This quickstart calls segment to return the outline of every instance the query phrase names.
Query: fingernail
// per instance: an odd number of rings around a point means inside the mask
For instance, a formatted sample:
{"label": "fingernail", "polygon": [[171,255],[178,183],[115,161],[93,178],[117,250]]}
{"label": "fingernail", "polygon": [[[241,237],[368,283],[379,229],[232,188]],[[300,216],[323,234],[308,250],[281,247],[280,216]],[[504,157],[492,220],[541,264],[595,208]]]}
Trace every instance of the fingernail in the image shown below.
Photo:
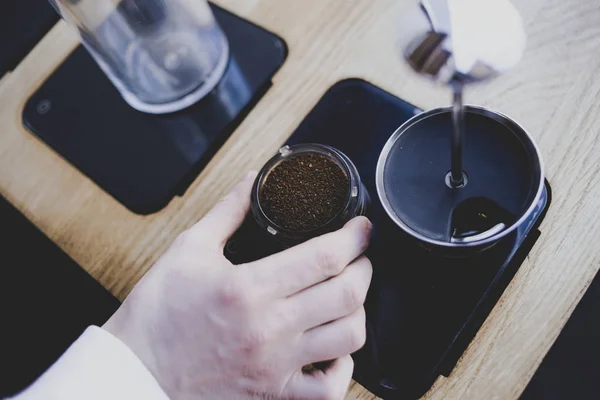
{"label": "fingernail", "polygon": [[354,218],[350,221],[347,223],[350,224],[359,223],[364,225],[366,230],[367,230],[370,232],[372,229],[372,224],[370,220],[367,217],[363,216],[359,216]]}
{"label": "fingernail", "polygon": [[368,219],[365,216],[366,222],[367,220],[366,234],[369,240],[370,240],[372,236],[373,226],[372,222]]}
{"label": "fingernail", "polygon": [[347,223],[347,225],[356,224],[357,224],[357,227],[360,227],[363,236],[367,245],[370,242],[372,234],[373,226],[370,220],[364,216],[360,216],[353,219]]}

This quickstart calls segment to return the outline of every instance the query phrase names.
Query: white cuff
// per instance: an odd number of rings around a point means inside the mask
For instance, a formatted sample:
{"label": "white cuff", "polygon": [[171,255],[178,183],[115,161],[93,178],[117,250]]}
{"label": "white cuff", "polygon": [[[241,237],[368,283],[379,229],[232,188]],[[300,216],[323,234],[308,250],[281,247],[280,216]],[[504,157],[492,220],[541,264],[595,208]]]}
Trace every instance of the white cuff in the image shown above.
{"label": "white cuff", "polygon": [[94,400],[119,399],[169,400],[167,396],[151,373],[130,349],[118,339],[102,329],[91,325],[82,335],[62,356],[58,361],[31,386],[23,392],[14,398],[18,400],[40,399],[55,400],[75,400],[85,399]]}

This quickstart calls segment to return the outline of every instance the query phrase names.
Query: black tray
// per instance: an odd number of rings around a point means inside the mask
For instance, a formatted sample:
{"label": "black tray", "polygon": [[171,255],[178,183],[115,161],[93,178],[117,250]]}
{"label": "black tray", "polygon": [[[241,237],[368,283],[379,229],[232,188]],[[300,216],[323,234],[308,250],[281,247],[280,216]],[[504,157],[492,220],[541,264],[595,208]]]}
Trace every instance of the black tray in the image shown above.
{"label": "black tray", "polygon": [[143,214],[155,212],[166,206],[175,195],[182,195],[215,153],[250,111],[271,85],[271,78],[284,62],[288,51],[281,38],[217,6],[211,5],[216,18],[229,40],[231,53],[228,67],[221,81],[213,91],[198,103],[180,112],[164,115],[151,115],[136,111],[127,104],[83,47],[77,48],[28,101],[23,112],[23,121],[26,127],[133,212]]}
{"label": "black tray", "polygon": [[[372,392],[384,398],[417,398],[424,394],[439,376],[449,374],[523,261],[540,234],[537,227],[550,203],[549,185],[537,209],[537,220],[508,236],[491,249],[468,259],[452,259],[429,253],[395,226],[384,212],[376,194],[375,173],[378,157],[389,136],[405,121],[421,110],[362,80],[351,79],[335,84],[324,96],[291,136],[287,144],[316,142],[334,146],[349,156],[356,165],[371,196],[370,216],[374,224],[374,239],[368,254],[374,266],[374,276],[367,300],[367,342],[365,347],[355,355],[355,379]],[[240,229],[227,244],[225,254],[234,264],[251,261],[281,250],[264,232],[258,231],[252,217],[248,217]]]}

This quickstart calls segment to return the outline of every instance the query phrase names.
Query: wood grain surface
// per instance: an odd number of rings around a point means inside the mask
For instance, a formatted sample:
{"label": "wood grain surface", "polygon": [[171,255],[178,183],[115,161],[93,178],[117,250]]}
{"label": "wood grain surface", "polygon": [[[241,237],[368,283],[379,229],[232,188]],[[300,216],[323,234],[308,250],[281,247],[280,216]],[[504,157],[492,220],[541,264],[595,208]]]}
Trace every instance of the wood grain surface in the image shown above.
{"label": "wood grain surface", "polygon": [[[271,89],[239,127],[182,198],[175,198],[167,208],[149,217],[132,214],[22,127],[20,113],[27,98],[76,45],[76,37],[61,21],[11,74],[0,83],[0,192],[116,296],[123,298],[178,234],[198,220],[248,169],[257,169],[276,151],[328,88],[336,82],[347,77],[360,77],[426,109],[449,104],[449,94],[413,76],[398,58],[394,45],[403,9],[414,4],[414,0],[220,0],[216,3],[283,36],[291,50]],[[426,397],[434,399],[511,399],[519,396],[600,266],[600,50],[600,5],[597,0],[515,0],[527,24],[528,48],[523,62],[512,73],[467,92],[467,101],[500,110],[521,122],[539,142],[553,189],[553,204],[543,224],[541,238],[450,377],[439,379]],[[352,384],[347,399],[371,399],[375,397],[356,384]]]}

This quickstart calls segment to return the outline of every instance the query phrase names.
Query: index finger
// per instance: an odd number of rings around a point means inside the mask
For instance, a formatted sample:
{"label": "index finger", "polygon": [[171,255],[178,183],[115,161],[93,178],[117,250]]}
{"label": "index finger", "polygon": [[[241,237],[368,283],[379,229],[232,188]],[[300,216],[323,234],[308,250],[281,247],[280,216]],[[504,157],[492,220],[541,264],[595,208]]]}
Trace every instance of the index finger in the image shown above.
{"label": "index finger", "polygon": [[247,264],[251,271],[252,279],[256,279],[256,284],[265,289],[269,293],[277,297],[287,297],[339,274],[353,261],[363,254],[369,245],[372,226],[369,220],[364,217],[359,217],[350,221],[341,229],[335,232],[327,234],[263,259]]}

